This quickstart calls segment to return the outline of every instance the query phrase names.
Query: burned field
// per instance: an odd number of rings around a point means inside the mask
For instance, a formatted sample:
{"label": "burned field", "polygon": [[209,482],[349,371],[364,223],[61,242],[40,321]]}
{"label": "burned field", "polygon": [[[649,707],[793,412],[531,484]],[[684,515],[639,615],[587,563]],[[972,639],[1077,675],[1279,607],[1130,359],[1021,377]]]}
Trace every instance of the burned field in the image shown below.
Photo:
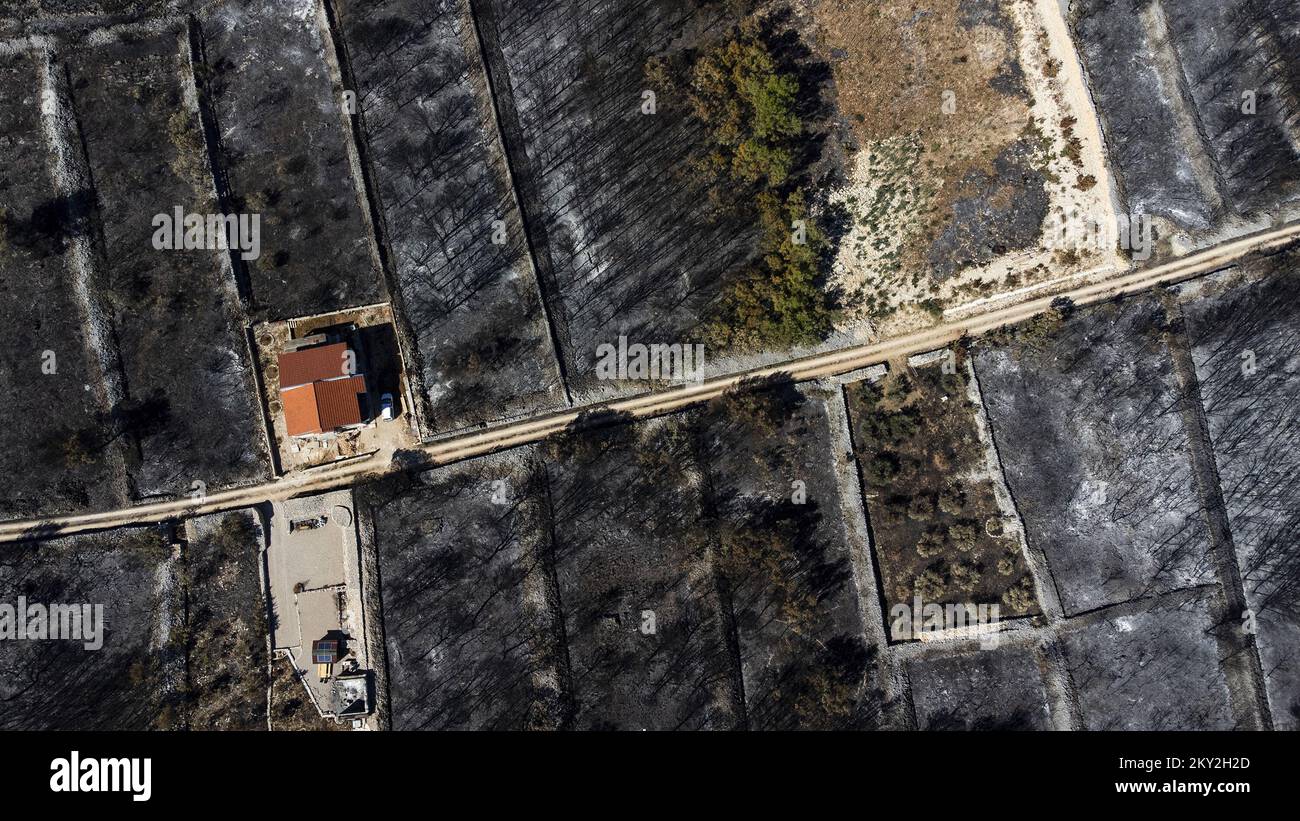
{"label": "burned field", "polygon": [[359,489],[359,510],[369,523],[380,561],[393,730],[550,728],[560,724],[559,654],[546,568],[544,499],[524,457],[487,458],[421,475],[395,477]]}
{"label": "burned field", "polygon": [[1182,306],[1193,359],[1247,608],[1241,623],[1254,631],[1274,727],[1295,728],[1300,721],[1300,552],[1300,485],[1295,478],[1300,471],[1294,445],[1300,426],[1300,336],[1296,315],[1296,295],[1300,280],[1300,260],[1293,252],[1256,263],[1264,275],[1259,281],[1240,277],[1240,271],[1229,271],[1204,294],[1189,296]]}
{"label": "burned field", "polygon": [[199,22],[200,78],[217,127],[222,177],[231,210],[261,216],[261,255],[243,262],[256,318],[277,320],[378,303],[384,296],[359,186],[348,151],[345,101],[336,81],[332,46],[319,3],[314,0],[225,0],[206,9]]}
{"label": "burned field", "polygon": [[953,353],[946,361],[895,371],[880,382],[860,381],[846,387],[854,438],[887,611],[898,605],[912,606],[915,597],[928,604],[998,605],[1000,617],[1013,618],[1039,613],[1035,590],[1022,550],[1014,510],[1004,511],[997,495],[1001,478],[996,465],[990,465],[975,419],[980,410],[964,354]]}
{"label": "burned field", "polygon": [[[0,568],[0,603],[16,610],[22,597],[26,605],[90,607],[91,620],[82,621],[83,637],[94,618],[93,606],[101,606],[101,646],[91,650],[83,640],[16,639],[8,635],[0,644],[0,700],[5,706],[0,723],[5,730],[139,730],[168,727],[176,714],[176,691],[183,673],[178,652],[172,642],[172,628],[179,616],[175,594],[175,563],[162,532],[151,528],[118,531],[46,541],[31,541],[6,546],[6,560]],[[13,630],[13,623],[0,625],[0,630]],[[31,636],[34,621],[26,625]]]}
{"label": "burned field", "polygon": [[0,641],[0,698],[7,706],[0,725],[7,729],[141,730],[264,729],[267,723],[266,608],[259,569],[262,534],[260,521],[252,511],[236,511],[193,519],[182,530],[159,527],[119,530],[47,540],[32,540],[8,546],[9,558],[0,570],[0,602],[13,607],[21,595],[28,604],[102,606],[102,647],[88,650],[83,642],[60,639]]}
{"label": "burned field", "polygon": [[1223,730],[1236,728],[1228,682],[1220,663],[1223,654],[1213,632],[1222,618],[1221,603],[1216,593],[1193,591],[1185,595],[1169,595],[1146,609],[1129,614],[1111,612],[1096,617],[1091,624],[1066,634],[1062,641],[1067,668],[1078,698],[1083,728],[1091,730]]}
{"label": "burned field", "polygon": [[1297,73],[1300,68],[1300,11],[1289,0],[1231,3],[1209,0],[1121,2],[1117,0],[1088,0],[1074,5],[1072,25],[1105,128],[1108,147],[1117,164],[1119,187],[1130,213],[1146,212],[1166,218],[1183,230],[1207,230],[1225,221],[1272,211],[1300,197],[1300,153],[1295,140]]}
{"label": "burned field", "polygon": [[363,497],[380,558],[394,728],[475,727],[668,728],[866,728],[881,724],[882,697],[875,671],[877,649],[868,635],[828,441],[827,396],[788,388],[734,396],[697,414],[640,424],[621,423],[560,436],[527,453],[479,460],[365,488]]}
{"label": "burned field", "polygon": [[179,589],[184,615],[184,630],[177,648],[184,654],[186,668],[180,711],[188,730],[257,730],[266,729],[268,675],[267,670],[267,606],[262,584],[261,555],[265,540],[261,519],[255,511],[242,510],[196,518],[188,522],[187,541],[183,551]]}
{"label": "burned field", "polygon": [[555,536],[554,563],[558,594],[562,603],[575,727],[588,729],[643,728],[680,729],[730,728],[739,722],[739,696],[729,665],[724,623],[713,568],[701,527],[701,494],[689,466],[690,440],[676,419],[634,427],[622,425],[559,439],[549,446],[547,472]]}
{"label": "burned field", "polygon": [[1073,614],[1147,595],[1213,581],[1213,569],[1203,511],[1190,461],[1181,390],[1163,334],[1167,328],[1163,309],[1154,297],[1142,297],[1090,308],[1067,320],[1050,313],[1021,329],[1016,339],[1002,346],[981,346],[975,356],[975,367],[1008,484],[1024,522],[1029,543],[1043,550],[1065,614]]}
{"label": "burned field", "polygon": [[[498,101],[502,129],[536,252],[538,273],[546,293],[571,388],[576,393],[594,390],[595,348],[622,335],[642,343],[703,343],[702,323],[719,297],[720,280],[755,253],[755,222],[710,205],[703,165],[711,148],[706,128],[693,117],[683,79],[671,71],[646,72],[652,58],[662,58],[661,66],[691,60],[685,50],[711,42],[710,35],[723,36],[728,25],[715,9],[678,0],[658,0],[641,5],[543,3],[515,0],[473,0]],[[647,91],[655,95],[654,113],[647,113]]]}
{"label": "burned field", "polygon": [[404,321],[414,344],[428,427],[439,432],[564,403],[565,394],[536,275],[494,119],[493,106],[466,4],[432,4],[410,0],[348,0],[337,4],[347,61],[356,84],[360,116]]}
{"label": "burned field", "polygon": [[1005,646],[974,653],[913,660],[906,665],[916,726],[920,730],[973,731],[1048,730],[1052,725],[1048,700],[1037,654],[1032,649],[1016,646]]}
{"label": "burned field", "polygon": [[0,83],[8,90],[0,104],[0,253],[0,283],[7,297],[0,304],[0,324],[4,325],[5,365],[0,368],[0,392],[12,424],[11,439],[28,445],[0,449],[0,473],[8,478],[0,492],[0,518],[18,518],[88,507],[113,507],[126,502],[124,478],[107,459],[91,458],[80,450],[74,432],[85,431],[87,439],[106,441],[110,435],[102,419],[105,400],[102,374],[84,323],[84,306],[78,302],[69,231],[76,211],[85,209],[85,196],[60,195],[54,187],[54,159],[40,119],[41,65],[32,54],[20,54],[0,59]]}
{"label": "burned field", "polygon": [[732,394],[710,403],[699,419],[695,433],[704,470],[704,500],[714,534],[714,562],[724,609],[734,624],[749,729],[838,729],[871,727],[880,722],[880,705],[871,668],[879,651],[866,635],[864,598],[855,575],[855,560],[846,531],[848,511],[841,505],[827,404],[839,400],[832,392],[780,384],[769,389]]}
{"label": "burned field", "polygon": [[[156,216],[216,210],[192,86],[188,86],[183,31],[170,30],[157,34],[124,34],[120,39],[72,51],[66,56],[71,98],[85,151],[87,177],[93,184],[98,229],[104,243],[93,295],[111,327],[116,350],[100,353],[114,360],[117,372],[111,375],[113,439],[127,441],[126,459],[136,497],[188,493],[197,481],[212,486],[247,482],[268,474],[267,457],[253,390],[249,354],[242,330],[242,312],[224,252],[214,250],[158,250],[155,246]],[[116,443],[96,443],[101,450]]]}

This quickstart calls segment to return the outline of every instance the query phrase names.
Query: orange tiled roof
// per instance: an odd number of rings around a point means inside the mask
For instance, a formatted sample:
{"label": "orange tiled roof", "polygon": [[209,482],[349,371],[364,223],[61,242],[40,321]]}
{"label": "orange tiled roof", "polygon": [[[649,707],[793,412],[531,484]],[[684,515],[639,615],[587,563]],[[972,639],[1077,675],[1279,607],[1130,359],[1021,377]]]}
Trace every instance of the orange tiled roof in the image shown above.
{"label": "orange tiled roof", "polygon": [[282,402],[288,435],[295,436],[333,431],[338,428],[361,423],[362,419],[359,397],[367,392],[364,376],[357,375],[342,379],[330,379],[290,388],[281,392]]}
{"label": "orange tiled roof", "polygon": [[278,358],[279,374],[279,383],[282,390],[323,380],[337,378],[351,375],[346,371],[348,346],[342,342],[280,354]]}

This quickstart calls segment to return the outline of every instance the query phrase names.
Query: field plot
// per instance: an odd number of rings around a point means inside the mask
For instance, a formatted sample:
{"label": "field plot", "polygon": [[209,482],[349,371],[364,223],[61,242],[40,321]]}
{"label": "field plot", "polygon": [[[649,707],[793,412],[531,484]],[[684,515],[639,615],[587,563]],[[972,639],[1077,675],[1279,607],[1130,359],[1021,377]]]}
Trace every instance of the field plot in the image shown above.
{"label": "field plot", "polygon": [[182,650],[187,661],[181,713],[189,730],[266,729],[267,697],[267,607],[261,579],[261,550],[265,539],[260,519],[253,511],[242,510],[196,518],[188,523],[188,541],[183,554],[183,573],[180,578],[185,617]]}
{"label": "field plot", "polygon": [[1085,730],[1227,730],[1235,727],[1227,681],[1219,663],[1221,652],[1212,631],[1219,620],[1217,598],[1203,591],[1193,595],[1169,595],[1149,610],[1128,615],[1108,615],[1087,626],[1066,633],[1062,640],[1069,674],[1078,699]]}
{"label": "field plot", "polygon": [[204,12],[201,22],[205,69],[211,104],[220,132],[220,143],[234,211],[261,215],[261,256],[246,263],[253,302],[258,319],[283,319],[372,304],[382,300],[381,284],[347,147],[342,90],[334,87],[327,53],[330,46],[321,33],[318,0],[224,0]]}
{"label": "field plot", "polygon": [[[672,90],[645,78],[648,58],[699,43],[702,31],[719,23],[718,10],[678,0],[659,0],[631,5],[584,0],[578,4],[559,0],[474,0],[502,112],[502,126],[537,251],[539,272],[546,287],[572,391],[594,390],[595,348],[622,335],[644,343],[702,342],[697,328],[717,295],[722,275],[753,254],[755,226],[709,208],[706,186],[698,169],[708,151],[708,139],[685,102],[667,103]],[[643,114],[643,91],[657,91],[665,100],[654,115]]]}
{"label": "field plot", "polygon": [[1225,281],[1211,294],[1184,303],[1187,328],[1247,603],[1258,621],[1256,634],[1274,726],[1294,729],[1300,722],[1300,481],[1300,462],[1294,445],[1300,435],[1300,323],[1297,319],[1297,293],[1300,288],[1300,257],[1293,253],[1260,263],[1268,276],[1258,283]]}
{"label": "field plot", "polygon": [[222,250],[154,250],[155,215],[214,212],[216,208],[185,56],[183,30],[138,38],[128,35],[77,51],[68,56],[70,80],[102,226],[103,261],[98,284],[111,319],[122,369],[122,403],[113,409],[114,434],[138,445],[129,466],[136,496],[188,493],[198,481],[209,487],[247,482],[270,473],[261,420],[257,408],[238,297]]}
{"label": "field plot", "polygon": [[1300,64],[1300,12],[1290,0],[1226,3],[1215,0],[1143,0],[1135,4],[1118,0],[1088,0],[1074,5],[1073,26],[1106,129],[1107,143],[1117,166],[1128,210],[1166,217],[1184,229],[1208,229],[1224,218],[1275,208],[1300,196],[1300,151],[1296,145],[1296,79]]}
{"label": "field plot", "polygon": [[916,596],[925,604],[997,604],[1001,618],[1016,617],[1039,613],[1034,585],[1019,543],[1017,525],[1006,521],[993,484],[1001,481],[996,465],[990,465],[974,419],[980,409],[970,394],[969,367],[954,353],[950,369],[937,362],[914,369],[896,370],[880,382],[860,381],[849,386],[846,391],[887,611],[900,604],[911,606]]}
{"label": "field plot", "polygon": [[1221,203],[1202,147],[1196,140],[1192,115],[1179,90],[1177,59],[1156,26],[1154,5],[1149,1],[1136,16],[1133,3],[1122,0],[1084,0],[1076,4],[1071,23],[1105,129],[1108,149],[1118,173],[1117,182],[1129,213],[1146,213],[1167,218],[1186,228],[1207,228]]}
{"label": "field plot", "polygon": [[1178,53],[1190,97],[1196,108],[1198,125],[1222,185],[1225,202],[1238,214],[1277,206],[1280,202],[1300,197],[1300,145],[1296,144],[1300,112],[1300,8],[1291,0],[1260,0],[1226,3],[1221,0],[1158,0],[1167,20],[1169,36]]}
{"label": "field plot", "polygon": [[733,679],[707,537],[700,527],[701,507],[700,490],[691,465],[691,442],[680,418],[638,426],[620,425],[551,441],[546,448],[555,537],[555,570],[564,618],[576,728],[678,729],[727,728],[735,725],[738,694]]}
{"label": "field plot", "polygon": [[1065,612],[1072,614],[1150,594],[1214,580],[1205,525],[1188,454],[1188,435],[1180,409],[1181,396],[1164,339],[1164,312],[1153,296],[1093,307],[1068,320],[1049,314],[1025,327],[1016,339],[1000,346],[980,346],[975,361],[985,405],[1013,497],[1024,520],[1028,542],[1044,552]]}
{"label": "field plot", "polygon": [[1047,218],[1087,213],[1100,219],[1111,213],[1109,185],[1091,104],[1077,72],[1055,3],[994,0],[939,0],[919,9],[916,3],[885,0],[865,7],[826,0],[811,3],[818,45],[833,63],[839,110],[852,131],[853,149],[844,185],[830,198],[847,226],[838,249],[830,284],[845,291],[845,322],[869,320],[888,332],[925,324],[944,306],[1065,273],[1112,263],[1112,249],[1077,249],[1061,254],[1044,239]]}
{"label": "field plot", "polygon": [[977,653],[910,660],[907,665],[917,729],[961,731],[978,730],[1046,730],[1052,727],[1043,677],[1033,650],[1022,647],[1005,646]]}
{"label": "field plot", "polygon": [[522,454],[482,459],[429,473],[391,478],[361,488],[357,496],[363,521],[370,520],[381,563],[383,610],[393,729],[517,729],[556,727],[561,721],[560,671],[562,666],[544,562],[548,552],[544,492]]}
{"label": "field plot", "polygon": [[0,727],[6,730],[127,730],[166,729],[176,725],[175,691],[183,679],[184,667],[172,631],[180,616],[173,586],[175,570],[168,544],[157,529],[115,531],[48,541],[31,541],[6,546],[6,560],[0,568],[0,604],[17,609],[23,596],[27,605],[62,605],[91,606],[91,619],[83,622],[83,631],[94,621],[94,606],[101,606],[102,647],[89,651],[81,640],[0,640]]}
{"label": "field plot", "polygon": [[475,47],[467,3],[430,3],[419,0],[345,0],[337,4],[349,62],[356,81],[369,156],[400,291],[401,312],[415,342],[425,419],[432,430],[442,431],[562,404],[565,396],[520,215],[513,198],[483,70]]}
{"label": "field plot", "polygon": [[836,475],[826,404],[839,398],[814,389],[780,385],[768,390],[728,395],[710,404],[695,427],[705,465],[705,502],[716,529],[716,562],[724,608],[735,624],[749,729],[840,729],[873,727],[879,719],[879,695],[866,687],[877,648],[867,644],[859,591],[854,579]]}
{"label": "field plot", "polygon": [[53,188],[50,150],[41,124],[39,71],[35,59],[28,54],[0,58],[0,85],[7,90],[0,105],[0,283],[7,297],[0,304],[5,361],[0,368],[0,396],[10,422],[9,441],[17,445],[0,448],[0,475],[6,477],[0,495],[0,518],[29,517],[91,507],[115,507],[126,502],[124,478],[100,446],[112,440],[104,419],[102,374],[91,357],[83,325],[82,306],[75,300],[68,234],[85,228],[86,196],[62,197]]}

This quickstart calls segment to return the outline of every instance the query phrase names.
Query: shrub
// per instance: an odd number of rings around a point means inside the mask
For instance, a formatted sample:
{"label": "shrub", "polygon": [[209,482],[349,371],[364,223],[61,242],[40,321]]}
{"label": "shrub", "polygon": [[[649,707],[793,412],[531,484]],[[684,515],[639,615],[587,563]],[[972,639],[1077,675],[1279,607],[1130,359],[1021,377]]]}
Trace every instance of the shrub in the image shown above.
{"label": "shrub", "polygon": [[918,554],[923,558],[927,559],[936,557],[940,555],[944,552],[945,545],[943,540],[938,533],[932,531],[928,531],[923,534],[918,542],[917,547]]}
{"label": "shrub", "polygon": [[931,568],[922,573],[914,580],[913,587],[914,595],[920,596],[923,601],[930,602],[937,602],[942,600],[946,593],[946,585],[942,576],[936,571]]}
{"label": "shrub", "polygon": [[976,533],[974,528],[968,524],[963,523],[952,526],[949,530],[948,535],[950,541],[957,550],[961,552],[969,552],[973,550],[976,544]]}

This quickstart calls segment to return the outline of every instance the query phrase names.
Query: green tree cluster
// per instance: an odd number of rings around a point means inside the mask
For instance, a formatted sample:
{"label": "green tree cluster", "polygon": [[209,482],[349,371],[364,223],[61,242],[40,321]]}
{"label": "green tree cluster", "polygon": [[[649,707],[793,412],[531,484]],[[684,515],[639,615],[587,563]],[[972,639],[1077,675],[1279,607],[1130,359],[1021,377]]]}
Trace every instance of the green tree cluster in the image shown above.
{"label": "green tree cluster", "polygon": [[755,209],[759,230],[759,257],[728,281],[717,309],[706,328],[707,342],[724,350],[806,345],[823,339],[832,330],[833,310],[826,293],[818,284],[819,262],[827,249],[827,240],[812,218],[802,190],[797,185],[799,152],[807,130],[797,111],[801,85],[794,74],[783,70],[760,34],[761,22],[752,18],[728,40],[701,53],[690,68],[689,103],[696,118],[706,127],[714,143],[700,171],[708,181],[714,203]]}

